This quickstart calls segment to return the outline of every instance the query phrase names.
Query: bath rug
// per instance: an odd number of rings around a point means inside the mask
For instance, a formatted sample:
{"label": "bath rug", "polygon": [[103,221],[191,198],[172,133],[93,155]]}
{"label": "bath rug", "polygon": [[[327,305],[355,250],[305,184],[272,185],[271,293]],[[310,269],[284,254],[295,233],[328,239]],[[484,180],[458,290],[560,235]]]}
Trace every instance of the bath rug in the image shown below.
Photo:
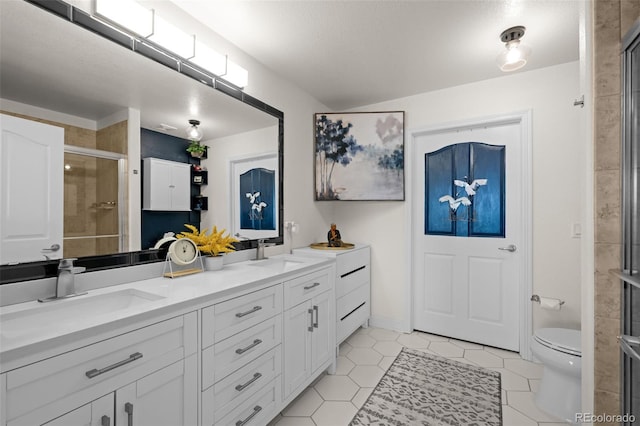
{"label": "bath rug", "polygon": [[476,366],[466,364],[404,347],[351,422],[350,426],[367,425],[385,426],[394,425],[427,425],[432,426],[455,425],[475,426],[502,425],[501,384],[500,373]]}

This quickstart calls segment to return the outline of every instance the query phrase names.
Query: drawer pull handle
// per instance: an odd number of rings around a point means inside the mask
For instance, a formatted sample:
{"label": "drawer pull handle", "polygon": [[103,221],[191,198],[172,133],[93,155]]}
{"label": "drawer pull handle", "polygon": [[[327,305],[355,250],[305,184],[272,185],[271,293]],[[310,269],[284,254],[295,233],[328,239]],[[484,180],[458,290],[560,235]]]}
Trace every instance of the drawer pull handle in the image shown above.
{"label": "drawer pull handle", "polygon": [[247,387],[257,380],[262,377],[262,374],[258,372],[259,373],[255,373],[254,375],[250,380],[243,384],[239,385],[238,385],[234,388],[238,391],[242,391]]}
{"label": "drawer pull handle", "polygon": [[308,331],[313,332],[314,325],[313,318],[313,309],[308,309],[308,313],[310,314],[310,326],[308,327]]}
{"label": "drawer pull handle", "polygon": [[312,285],[308,286],[304,286],[304,290],[309,290],[314,288],[320,285],[320,283],[318,282],[314,282]]}
{"label": "drawer pull handle", "polygon": [[130,355],[127,359],[123,360],[101,369],[94,369],[90,370],[85,373],[88,378],[93,378],[102,374],[110,371],[132,362],[139,359],[143,357],[143,353],[137,352]]}
{"label": "drawer pull handle", "polygon": [[246,424],[263,409],[259,406],[255,406],[252,413],[246,418],[244,420],[240,420],[235,423],[236,426],[243,426]]}
{"label": "drawer pull handle", "polygon": [[125,404],[124,409],[127,414],[127,425],[129,426],[133,426],[133,404],[132,404],[128,402],[126,403]]}
{"label": "drawer pull handle", "polygon": [[244,348],[240,348],[235,351],[238,354],[242,354],[247,351],[262,343],[262,340],[258,339],[255,339],[252,344]]}
{"label": "drawer pull handle", "polygon": [[344,278],[350,275],[360,271],[366,268],[366,265],[361,266],[353,270],[341,275],[340,278]]}
{"label": "drawer pull handle", "polygon": [[245,316],[258,311],[262,309],[262,307],[260,306],[256,306],[251,309],[245,312],[237,313],[235,315],[236,317],[241,318]]}
{"label": "drawer pull handle", "polygon": [[313,306],[313,310],[315,313],[315,321],[313,322],[313,326],[314,328],[318,328],[319,322],[319,315],[318,306],[316,305]]}
{"label": "drawer pull handle", "polygon": [[104,415],[101,418],[101,426],[110,426],[110,418],[108,416]]}

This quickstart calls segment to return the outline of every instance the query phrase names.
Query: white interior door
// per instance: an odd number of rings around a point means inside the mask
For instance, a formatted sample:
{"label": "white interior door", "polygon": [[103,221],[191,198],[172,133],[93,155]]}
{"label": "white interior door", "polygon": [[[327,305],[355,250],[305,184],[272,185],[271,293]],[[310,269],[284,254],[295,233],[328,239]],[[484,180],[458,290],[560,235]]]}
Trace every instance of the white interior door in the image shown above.
{"label": "white interior door", "polygon": [[[523,243],[521,223],[523,219],[522,136],[521,123],[476,126],[472,128],[427,132],[414,136],[413,218],[413,321],[415,329],[517,351],[520,345],[520,295],[522,280],[523,251],[518,249]],[[482,222],[487,216],[496,214],[501,215],[495,225],[501,232],[484,232]],[[471,143],[470,154],[453,154],[444,161],[438,155],[445,152],[464,152]],[[501,154],[488,154],[491,161],[483,159],[478,143],[483,144],[482,149],[492,150]],[[503,165],[498,175],[492,171],[501,160]],[[437,186],[438,179],[450,183]],[[440,215],[438,224],[434,225],[436,213]],[[462,162],[467,166],[452,166]],[[459,148],[446,148],[458,144]],[[450,170],[443,174],[437,170]]]}
{"label": "white interior door", "polygon": [[64,204],[63,187],[64,129],[62,128],[7,115],[0,115],[1,146],[0,153],[0,264],[24,261],[32,261],[61,258],[63,251],[63,208]]}

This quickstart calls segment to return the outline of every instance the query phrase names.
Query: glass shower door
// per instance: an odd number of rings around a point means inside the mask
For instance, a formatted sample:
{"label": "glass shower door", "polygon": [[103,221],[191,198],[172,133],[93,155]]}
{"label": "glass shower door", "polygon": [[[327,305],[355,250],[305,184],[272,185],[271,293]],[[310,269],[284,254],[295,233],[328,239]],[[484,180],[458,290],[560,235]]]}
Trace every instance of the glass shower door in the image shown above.
{"label": "glass shower door", "polygon": [[620,276],[623,287],[622,314],[622,334],[619,339],[622,352],[622,377],[623,381],[622,398],[623,424],[628,425],[634,424],[636,419],[640,421],[640,243],[640,211],[639,207],[640,193],[640,33],[640,23],[639,21],[623,40],[623,76],[624,88],[622,178],[623,262]]}
{"label": "glass shower door", "polygon": [[107,158],[99,155],[100,151],[83,150],[84,152],[64,152],[64,258],[70,258],[118,253],[122,251],[121,210],[123,192],[122,177],[124,160],[120,158]]}

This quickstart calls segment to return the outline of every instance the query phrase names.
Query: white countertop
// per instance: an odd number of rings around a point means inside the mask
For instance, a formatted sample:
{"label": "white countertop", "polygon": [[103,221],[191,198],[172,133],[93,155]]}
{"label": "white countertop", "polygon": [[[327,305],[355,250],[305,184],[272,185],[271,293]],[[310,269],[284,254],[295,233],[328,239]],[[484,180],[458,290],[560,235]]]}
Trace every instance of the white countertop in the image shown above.
{"label": "white countertop", "polygon": [[[282,255],[270,257],[268,261],[248,261],[225,265],[222,270],[204,272],[172,279],[160,277],[91,290],[87,295],[45,303],[35,301],[0,307],[0,373],[29,362],[30,355],[44,351],[52,352],[65,350],[67,346],[87,343],[120,328],[163,319],[182,314],[237,295],[242,292],[278,283],[292,277],[301,275],[332,262],[330,258]],[[137,299],[143,302],[129,306],[120,306],[111,311],[99,310],[88,313],[77,307],[90,306],[88,298],[101,297],[106,301],[112,292],[126,295],[151,294],[155,300]],[[70,303],[75,311],[82,312],[77,319],[64,316],[65,307],[69,311]],[[46,322],[49,317],[54,318],[58,315],[62,320]],[[280,261],[293,260],[284,267]]]}

